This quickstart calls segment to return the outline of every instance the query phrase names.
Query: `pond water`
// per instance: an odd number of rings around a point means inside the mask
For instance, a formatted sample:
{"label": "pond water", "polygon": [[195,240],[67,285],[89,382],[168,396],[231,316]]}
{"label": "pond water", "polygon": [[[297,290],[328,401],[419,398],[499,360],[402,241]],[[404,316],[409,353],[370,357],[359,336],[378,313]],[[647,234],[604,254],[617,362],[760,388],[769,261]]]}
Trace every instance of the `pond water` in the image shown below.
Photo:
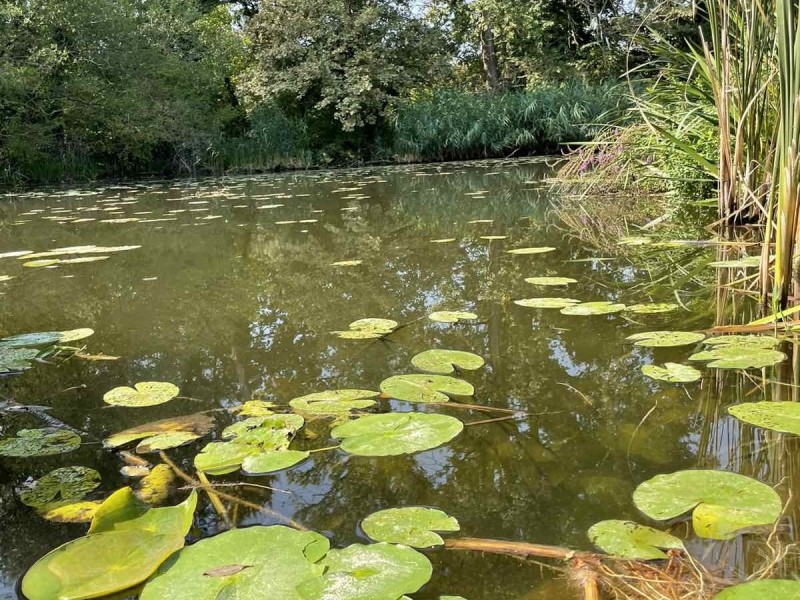
{"label": "pond water", "polygon": [[[442,447],[415,454],[372,458],[331,450],[278,474],[256,477],[234,474],[211,478],[216,482],[249,481],[275,489],[241,489],[241,496],[327,535],[335,547],[365,540],[358,521],[379,509],[410,505],[434,506],[459,519],[462,536],[528,541],[588,550],[587,529],[601,519],[641,519],[630,498],[635,485],[656,474],[702,466],[765,475],[762,463],[729,458],[741,432],[718,409],[713,399],[738,385],[709,379],[684,386],[653,381],[640,373],[642,363],[686,360],[688,350],[634,348],[625,339],[629,334],[656,329],[695,329],[714,325],[713,291],[689,285],[683,301],[693,308],[664,314],[577,316],[515,305],[513,299],[562,295],[581,300],[674,301],[672,291],[643,286],[653,275],[620,257],[601,257],[556,226],[543,177],[550,172],[545,162],[525,160],[136,184],[7,195],[0,205],[0,253],[86,245],[142,247],[113,253],[103,261],[30,267],[14,257],[0,259],[0,274],[14,277],[0,284],[0,335],[90,327],[85,353],[120,357],[116,360],[72,359],[34,366],[20,375],[0,379],[4,400],[45,407],[50,416],[84,433],[84,444],[76,451],[51,457],[0,460],[0,514],[4,528],[0,552],[0,596],[16,598],[14,586],[27,567],[52,548],[85,533],[86,525],[49,523],[17,499],[19,488],[57,467],[85,464],[103,475],[95,499],[131,482],[118,472],[123,462],[99,443],[111,433],[157,419],[234,406],[255,398],[286,405],[290,399],[313,392],[342,388],[377,389],[386,377],[412,372],[411,357],[429,348],[471,351],[487,360],[484,368],[459,374],[475,386],[474,398],[459,401],[529,412],[516,418],[472,426]],[[413,598],[431,600],[442,594],[459,594],[470,600],[573,598],[573,591],[548,571],[508,557],[436,549],[425,552],[435,566],[433,580]],[[102,401],[105,391],[141,381],[168,381],[180,387],[180,397],[155,407],[110,407]],[[366,316],[392,319],[405,326],[381,340],[345,340],[330,333]],[[382,400],[375,410],[418,410],[452,415],[467,423],[503,414]],[[236,417],[218,409],[214,434],[167,453],[189,472],[194,455]],[[0,410],[0,432],[4,438],[25,427],[43,427],[41,417],[21,410]],[[331,447],[327,420],[311,422],[292,447]],[[192,538],[217,533],[222,527],[211,505],[202,497]],[[479,318],[450,324],[431,321],[426,316],[437,310],[471,311]],[[524,278],[557,275],[578,280],[566,289],[532,286]],[[276,523],[275,517],[241,508],[236,515],[241,525]],[[554,246],[552,253],[509,255],[509,248]],[[748,553],[741,539],[725,547],[740,557]],[[721,552],[719,543],[704,543],[703,550]],[[359,264],[332,266],[337,261],[363,261]],[[175,489],[173,503],[188,493]]]}

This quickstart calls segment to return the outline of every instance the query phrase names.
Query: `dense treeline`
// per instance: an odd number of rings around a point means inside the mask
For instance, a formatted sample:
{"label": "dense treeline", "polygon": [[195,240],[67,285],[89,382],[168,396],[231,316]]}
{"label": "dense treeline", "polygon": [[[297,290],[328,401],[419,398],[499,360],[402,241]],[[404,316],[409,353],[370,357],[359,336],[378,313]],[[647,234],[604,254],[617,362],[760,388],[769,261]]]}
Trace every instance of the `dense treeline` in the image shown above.
{"label": "dense treeline", "polygon": [[[624,104],[624,89],[611,86],[631,63],[646,59],[634,34],[652,12],[648,3],[584,0],[430,0],[426,5],[410,0],[269,0],[228,3],[211,0],[16,0],[0,4],[0,181],[25,183],[90,178],[358,163],[363,161],[465,158],[554,151],[563,143],[589,139],[598,124]],[[667,32],[648,28],[649,34],[681,39],[695,28],[690,16],[670,20]]]}

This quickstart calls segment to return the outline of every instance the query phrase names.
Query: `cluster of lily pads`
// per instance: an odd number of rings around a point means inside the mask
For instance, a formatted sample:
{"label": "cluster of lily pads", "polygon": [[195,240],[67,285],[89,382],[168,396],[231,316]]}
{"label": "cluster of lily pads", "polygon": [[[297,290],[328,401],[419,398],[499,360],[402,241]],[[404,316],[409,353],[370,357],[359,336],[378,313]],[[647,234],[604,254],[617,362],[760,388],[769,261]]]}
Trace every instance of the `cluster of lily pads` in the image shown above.
{"label": "cluster of lily pads", "polygon": [[74,353],[77,349],[69,345],[93,335],[93,330],[87,328],[75,329],[76,330],[28,333],[11,336],[0,339],[0,375],[22,371],[31,367],[33,362],[37,360],[42,360],[60,353]]}

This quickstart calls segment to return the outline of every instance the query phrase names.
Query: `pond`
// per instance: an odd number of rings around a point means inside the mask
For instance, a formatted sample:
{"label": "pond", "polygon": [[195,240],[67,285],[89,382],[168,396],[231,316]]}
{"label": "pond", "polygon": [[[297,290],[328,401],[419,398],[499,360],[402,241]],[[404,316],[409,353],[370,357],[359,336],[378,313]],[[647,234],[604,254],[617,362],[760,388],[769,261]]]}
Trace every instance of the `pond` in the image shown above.
{"label": "pond", "polygon": [[[583,301],[676,302],[670,286],[651,286],[653,273],[620,256],[602,256],[564,232],[551,213],[546,161],[520,160],[131,184],[6,195],[0,206],[0,254],[95,245],[112,251],[82,250],[40,258],[8,256],[0,259],[0,275],[12,277],[0,283],[0,335],[92,328],[95,334],[71,345],[86,346],[79,355],[37,363],[20,374],[0,378],[0,433],[7,438],[22,429],[62,423],[81,432],[83,444],[72,452],[44,457],[0,458],[0,510],[4,531],[0,554],[2,598],[17,598],[15,587],[26,569],[52,548],[86,533],[86,525],[50,522],[18,500],[22,489],[55,468],[80,465],[99,470],[102,484],[88,496],[97,500],[136,480],[121,475],[121,455],[102,447],[109,435],[143,423],[206,411],[217,421],[211,434],[166,454],[191,474],[194,455],[238,417],[232,409],[254,398],[288,408],[289,400],[314,392],[349,388],[377,390],[388,377],[417,372],[411,358],[428,349],[462,350],[483,357],[485,366],[456,373],[474,386],[474,396],[450,401],[519,412],[489,411],[384,399],[356,412],[415,411],[453,416],[467,424],[461,434],[431,450],[385,457],[360,456],[335,449],[315,453],[296,466],[267,475],[209,475],[213,483],[246,482],[266,487],[224,488],[269,511],[240,506],[232,513],[239,526],[280,523],[270,510],[326,535],[335,547],[368,540],[358,523],[376,510],[405,506],[433,506],[458,519],[462,536],[506,539],[591,549],[586,530],[601,519],[643,519],[631,500],[635,486],[655,475],[696,467],[729,469],[771,480],[779,475],[754,458],[733,458],[742,430],[715,403],[720,394],[746,394],[736,377],[676,385],[645,377],[641,364],[686,361],[688,349],[634,347],[625,337],[650,330],[701,329],[714,325],[714,290],[687,283],[677,311],[651,314],[616,313],[585,316],[517,305],[514,300],[536,297],[568,297]],[[437,548],[423,551],[433,564],[433,579],[413,598],[431,600],[447,594],[478,600],[574,598],[574,592],[562,579],[528,562],[502,556]],[[102,399],[110,389],[147,381],[170,382],[180,389],[178,397],[153,407],[113,406]],[[362,318],[391,319],[399,325],[388,335],[374,339],[344,339],[333,333]],[[319,449],[335,446],[328,419],[309,419],[291,448]],[[692,542],[708,555],[730,554],[731,568],[746,566],[751,549],[741,537],[732,542]],[[221,532],[225,525],[202,493],[190,540]],[[476,316],[450,323],[429,319],[434,311],[467,311]],[[566,287],[540,286],[525,280],[548,275],[575,279]],[[167,503],[180,502],[188,493],[178,479]],[[553,248],[527,255],[506,252],[518,248]],[[103,260],[70,262],[71,258],[99,257]]]}

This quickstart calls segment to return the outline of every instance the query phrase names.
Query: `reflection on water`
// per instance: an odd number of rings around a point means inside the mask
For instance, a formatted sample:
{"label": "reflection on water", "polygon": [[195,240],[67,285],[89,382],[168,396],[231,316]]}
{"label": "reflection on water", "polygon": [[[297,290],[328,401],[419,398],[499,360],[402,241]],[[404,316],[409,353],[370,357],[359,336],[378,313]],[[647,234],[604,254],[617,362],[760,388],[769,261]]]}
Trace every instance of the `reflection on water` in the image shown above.
{"label": "reflection on water", "polygon": [[[378,509],[412,504],[433,505],[460,519],[463,535],[533,541],[586,549],[586,529],[601,518],[638,518],[629,496],[636,484],[655,474],[695,466],[729,468],[774,481],[796,475],[788,442],[762,439],[725,416],[718,399],[753,388],[753,381],[711,378],[683,387],[652,382],[639,373],[642,363],[685,360],[687,349],[631,349],[624,337],[642,330],[713,326],[714,296],[690,283],[693,310],[661,315],[575,317],[513,305],[512,299],[566,294],[557,288],[537,288],[523,281],[527,276],[556,275],[577,278],[566,295],[583,300],[670,301],[673,293],[639,285],[651,275],[621,258],[593,259],[593,252],[554,226],[542,177],[548,170],[542,162],[521,161],[447,165],[117,186],[85,191],[8,195],[0,208],[0,253],[92,244],[104,246],[142,245],[99,262],[27,269],[15,258],[0,259],[0,274],[16,277],[0,285],[0,334],[92,327],[97,333],[87,341],[88,351],[122,357],[117,361],[70,360],[60,365],[39,365],[18,377],[0,379],[4,398],[50,408],[50,414],[92,436],[78,451],[52,458],[23,460],[0,459],[0,509],[5,531],[0,549],[0,572],[7,596],[26,567],[51,548],[84,532],[83,526],[47,523],[16,499],[14,488],[59,466],[83,464],[101,471],[103,495],[124,484],[116,457],[102,449],[98,440],[120,429],[161,418],[234,405],[253,398],[285,403],[297,396],[330,388],[376,388],[388,376],[411,372],[410,357],[430,347],[466,350],[485,356],[487,367],[463,376],[476,386],[475,403],[528,410],[533,417],[471,427],[446,446],[416,455],[374,459],[329,452],[279,475],[248,479],[276,489],[244,491],[248,498],[331,536],[336,546],[359,540],[358,520]],[[570,598],[566,588],[532,565],[507,558],[433,550],[434,579],[416,598],[433,599],[446,592],[471,599]],[[136,409],[106,408],[101,397],[110,388],[145,380],[177,383],[183,397],[160,406]],[[342,341],[329,333],[363,317],[386,317],[407,325],[384,342]],[[42,423],[31,413],[0,411],[0,429],[5,436]],[[478,322],[439,325],[424,318],[431,310],[471,310],[479,315]],[[195,537],[219,531],[212,507],[200,507]],[[525,246],[555,246],[555,253],[513,257],[504,250]],[[204,441],[170,453],[188,467]],[[743,553],[741,541],[701,548],[716,553]],[[431,408],[470,421],[486,415],[439,407]],[[275,522],[256,512],[239,515],[242,524]],[[326,439],[327,424],[311,422],[306,435]],[[361,260],[360,266],[333,267],[331,262]],[[431,240],[456,237],[452,243],[431,244]]]}

